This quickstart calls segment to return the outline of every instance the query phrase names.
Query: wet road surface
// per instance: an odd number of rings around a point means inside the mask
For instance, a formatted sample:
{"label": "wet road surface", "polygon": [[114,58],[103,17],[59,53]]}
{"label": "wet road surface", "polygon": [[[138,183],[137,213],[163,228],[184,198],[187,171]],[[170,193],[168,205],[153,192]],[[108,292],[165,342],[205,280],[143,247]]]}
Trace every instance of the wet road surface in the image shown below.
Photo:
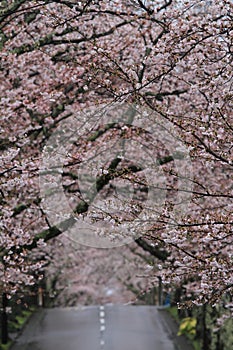
{"label": "wet road surface", "polygon": [[34,315],[22,333],[18,338],[11,350],[114,350],[175,350],[172,340],[169,335],[169,331],[157,308],[152,306],[134,306],[112,305],[78,308],[66,308],[44,309]]}

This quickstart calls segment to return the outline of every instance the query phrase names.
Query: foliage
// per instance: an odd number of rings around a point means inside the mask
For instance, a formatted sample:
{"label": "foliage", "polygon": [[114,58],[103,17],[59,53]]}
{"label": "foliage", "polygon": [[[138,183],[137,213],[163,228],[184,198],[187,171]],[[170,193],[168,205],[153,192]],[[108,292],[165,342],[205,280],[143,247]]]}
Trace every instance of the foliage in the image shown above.
{"label": "foliage", "polygon": [[[202,349],[206,349],[207,346],[203,347],[203,338],[207,336],[209,340],[208,349],[213,350],[217,349],[230,350],[232,347],[233,342],[232,323],[232,319],[229,313],[224,306],[223,300],[219,304],[214,307],[210,305],[207,305],[204,314],[203,307],[199,307],[195,306],[190,310],[185,309],[179,310],[175,305],[167,309],[171,315],[176,321],[179,326],[179,330],[178,335],[183,334],[189,338],[194,348],[199,350]],[[206,334],[204,334],[203,329],[203,317],[205,318],[206,328]]]}
{"label": "foliage", "polygon": [[178,335],[186,334],[191,335],[195,335],[196,333],[196,326],[197,320],[195,318],[191,317],[189,317],[182,319],[182,320],[179,327]]}

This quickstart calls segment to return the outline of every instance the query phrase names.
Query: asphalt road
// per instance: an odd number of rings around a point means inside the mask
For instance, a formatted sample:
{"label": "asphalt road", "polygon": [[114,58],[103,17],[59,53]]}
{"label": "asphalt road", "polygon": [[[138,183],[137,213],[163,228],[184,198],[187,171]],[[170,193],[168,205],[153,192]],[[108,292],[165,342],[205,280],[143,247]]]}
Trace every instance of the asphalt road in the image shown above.
{"label": "asphalt road", "polygon": [[102,306],[79,308],[44,309],[34,315],[22,333],[18,338],[12,350],[96,350],[175,350],[172,340],[169,335],[169,331],[157,308],[150,306],[138,306],[109,305]]}

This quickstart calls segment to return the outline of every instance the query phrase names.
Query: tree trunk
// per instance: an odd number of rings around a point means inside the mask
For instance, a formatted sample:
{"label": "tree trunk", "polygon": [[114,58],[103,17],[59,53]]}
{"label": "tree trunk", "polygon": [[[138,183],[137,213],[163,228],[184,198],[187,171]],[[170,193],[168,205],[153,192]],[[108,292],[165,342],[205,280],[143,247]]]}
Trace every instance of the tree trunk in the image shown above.
{"label": "tree trunk", "polygon": [[207,305],[205,304],[203,304],[202,309],[202,343],[202,350],[209,350],[211,346],[210,332],[207,326],[206,321]]}
{"label": "tree trunk", "polygon": [[7,313],[6,309],[7,307],[7,297],[6,293],[3,293],[2,296],[2,344],[6,344],[8,341],[8,330]]}

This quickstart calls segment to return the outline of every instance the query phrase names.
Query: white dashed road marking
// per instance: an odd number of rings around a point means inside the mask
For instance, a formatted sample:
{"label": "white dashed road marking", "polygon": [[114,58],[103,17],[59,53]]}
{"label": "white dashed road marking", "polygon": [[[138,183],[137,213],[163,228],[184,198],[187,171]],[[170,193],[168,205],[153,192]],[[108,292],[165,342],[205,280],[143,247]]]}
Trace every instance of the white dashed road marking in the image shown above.
{"label": "white dashed road marking", "polygon": [[102,325],[101,324],[100,329],[101,332],[105,331],[105,327],[106,326]]}
{"label": "white dashed road marking", "polygon": [[105,327],[105,315],[104,306],[100,306],[99,309],[100,310],[99,314],[100,330],[100,343],[101,349],[103,349],[105,344],[104,337],[104,332],[106,328]]}

